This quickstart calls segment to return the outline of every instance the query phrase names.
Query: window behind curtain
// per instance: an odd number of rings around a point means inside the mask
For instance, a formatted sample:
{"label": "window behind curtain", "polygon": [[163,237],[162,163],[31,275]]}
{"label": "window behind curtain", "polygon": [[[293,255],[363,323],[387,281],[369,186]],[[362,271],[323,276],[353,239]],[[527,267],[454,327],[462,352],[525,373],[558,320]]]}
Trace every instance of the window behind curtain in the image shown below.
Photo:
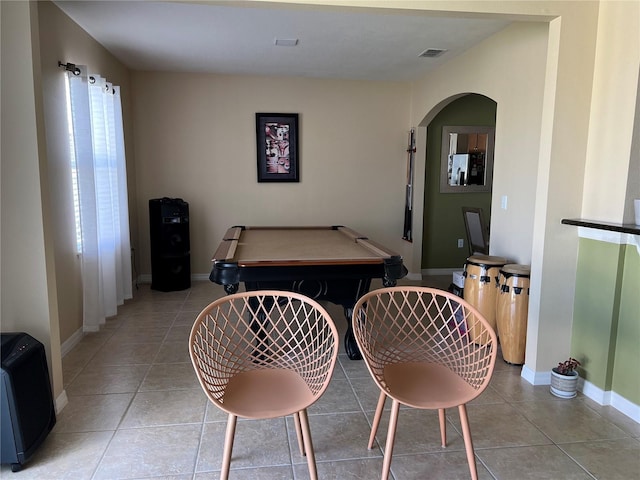
{"label": "window behind curtain", "polygon": [[117,314],[117,306],[132,296],[131,262],[124,140],[120,94],[120,89],[98,75],[88,74],[85,66],[78,66],[81,74],[67,73],[69,123],[71,158],[71,169],[76,227],[76,240],[82,261],[83,308],[83,331],[96,331],[106,318]]}
{"label": "window behind curtain", "polygon": [[75,153],[75,147],[73,127],[73,115],[71,105],[69,78],[67,74],[65,77],[66,96],[67,102],[67,116],[70,152],[72,152],[70,160],[73,195],[73,200],[75,227],[76,246],[78,254],[82,252],[82,234],[80,218],[80,205],[78,179],[77,163]]}

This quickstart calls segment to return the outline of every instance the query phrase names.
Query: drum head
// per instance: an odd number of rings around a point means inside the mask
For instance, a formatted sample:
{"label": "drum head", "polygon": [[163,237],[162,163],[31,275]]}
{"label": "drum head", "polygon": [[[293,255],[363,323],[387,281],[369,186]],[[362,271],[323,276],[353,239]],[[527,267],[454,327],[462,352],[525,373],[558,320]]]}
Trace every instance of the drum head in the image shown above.
{"label": "drum head", "polygon": [[467,258],[467,262],[472,264],[479,265],[496,265],[501,266],[505,265],[508,261],[506,258],[497,256],[481,255],[473,255]]}
{"label": "drum head", "polygon": [[506,276],[515,276],[530,277],[530,265],[512,264],[506,264],[501,268],[500,272]]}

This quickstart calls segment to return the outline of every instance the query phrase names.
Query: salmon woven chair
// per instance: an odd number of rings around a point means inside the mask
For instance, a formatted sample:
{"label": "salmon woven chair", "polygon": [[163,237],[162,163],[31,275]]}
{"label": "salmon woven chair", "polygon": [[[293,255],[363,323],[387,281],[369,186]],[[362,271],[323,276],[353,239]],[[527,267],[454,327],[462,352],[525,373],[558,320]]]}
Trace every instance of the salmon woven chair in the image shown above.
{"label": "salmon woven chair", "polygon": [[391,464],[400,404],[420,409],[438,410],[442,445],[446,447],[446,408],[458,407],[471,478],[477,480],[477,470],[466,408],[466,404],[482,393],[489,383],[494,368],[498,344],[495,332],[477,309],[453,294],[433,288],[404,286],[374,290],[360,298],[354,308],[353,319],[354,335],[368,369],[381,391],[373,422],[368,448],[372,449],[387,396],[393,400],[383,462],[382,480],[388,479]]}
{"label": "salmon woven chair", "polygon": [[237,418],[264,419],[293,415],[301,454],[306,455],[311,479],[317,479],[315,459],[306,409],[319,399],[329,384],[337,357],[339,338],[335,325],[326,310],[315,301],[298,293],[265,290],[233,294],[214,301],[199,314],[192,328],[189,341],[190,356],[199,382],[210,401],[228,414],[228,418],[220,479],[228,479],[234,440]]}

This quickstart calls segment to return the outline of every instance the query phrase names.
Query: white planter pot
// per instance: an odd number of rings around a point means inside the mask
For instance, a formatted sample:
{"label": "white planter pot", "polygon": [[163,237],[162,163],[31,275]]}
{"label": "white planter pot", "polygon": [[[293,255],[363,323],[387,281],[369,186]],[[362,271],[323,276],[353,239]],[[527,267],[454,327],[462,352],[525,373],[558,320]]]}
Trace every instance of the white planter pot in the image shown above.
{"label": "white planter pot", "polygon": [[577,384],[579,376],[577,372],[573,371],[571,375],[564,375],[557,373],[554,367],[551,372],[551,379],[550,392],[554,395],[561,398],[574,398],[577,394]]}

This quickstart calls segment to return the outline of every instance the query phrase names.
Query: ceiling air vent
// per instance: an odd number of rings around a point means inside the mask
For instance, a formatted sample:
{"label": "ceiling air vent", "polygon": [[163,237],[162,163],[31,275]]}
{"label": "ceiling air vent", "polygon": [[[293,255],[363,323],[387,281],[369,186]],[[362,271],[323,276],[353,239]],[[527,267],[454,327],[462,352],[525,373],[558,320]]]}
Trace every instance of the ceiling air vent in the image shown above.
{"label": "ceiling air vent", "polygon": [[297,46],[298,42],[298,38],[275,38],[273,43],[277,46],[287,46],[291,47],[293,46]]}
{"label": "ceiling air vent", "polygon": [[420,57],[433,58],[438,57],[447,51],[446,49],[429,48],[422,52],[419,56]]}

